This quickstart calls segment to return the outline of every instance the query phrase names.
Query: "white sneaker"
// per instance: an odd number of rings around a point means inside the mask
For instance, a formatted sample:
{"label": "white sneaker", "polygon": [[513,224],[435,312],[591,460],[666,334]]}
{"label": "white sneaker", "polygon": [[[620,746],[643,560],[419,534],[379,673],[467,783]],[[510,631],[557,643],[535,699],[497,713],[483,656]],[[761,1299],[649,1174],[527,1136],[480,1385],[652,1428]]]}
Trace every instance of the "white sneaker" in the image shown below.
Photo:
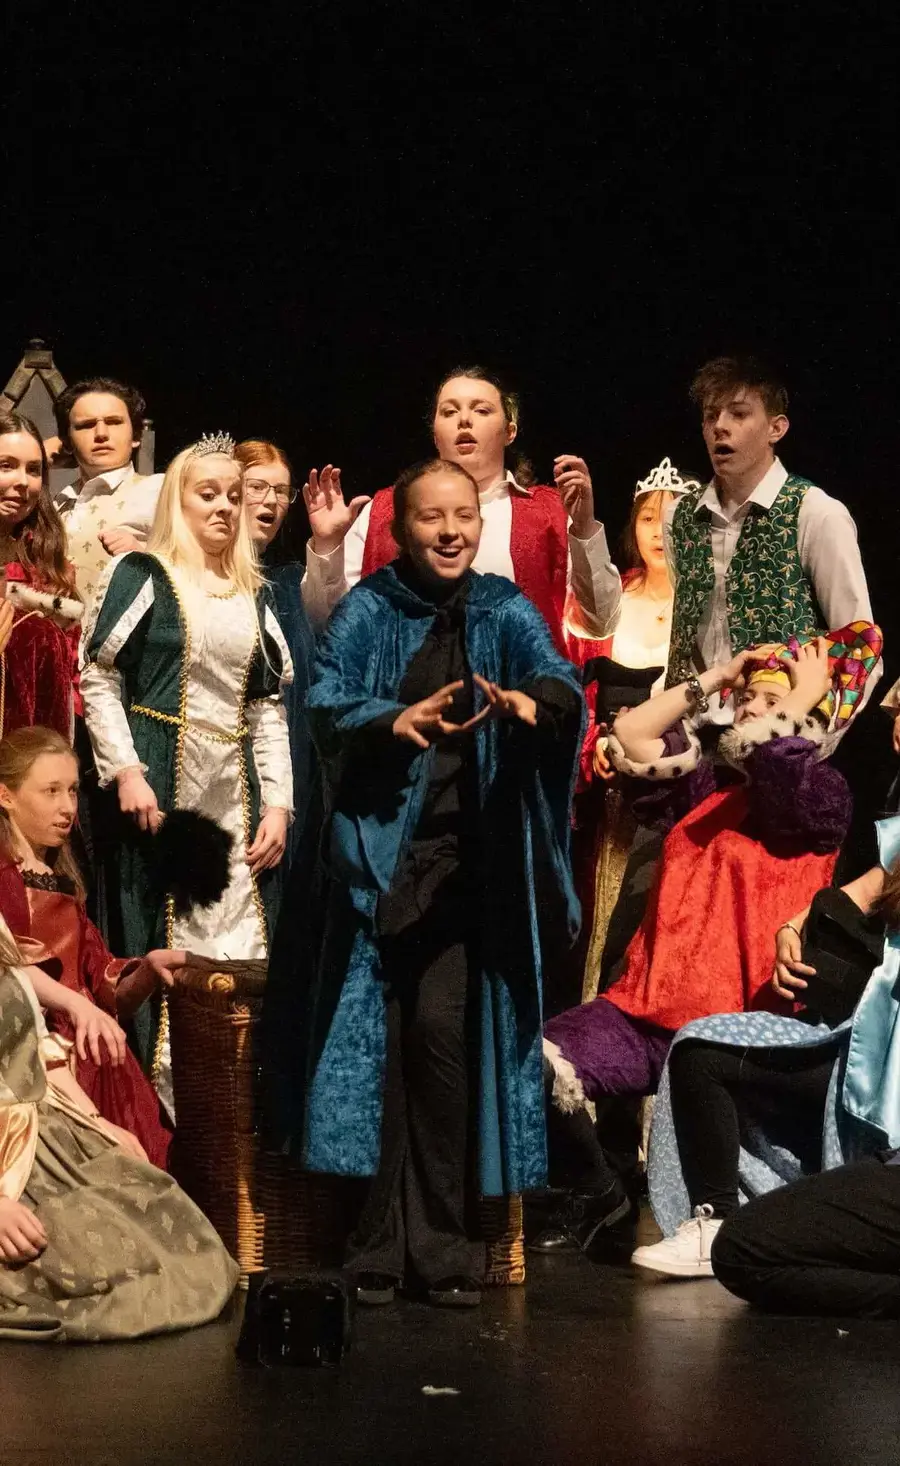
{"label": "white sneaker", "polygon": [[720,1219],[714,1219],[712,1207],[706,1204],[695,1207],[693,1218],[681,1224],[674,1235],[655,1244],[637,1248],[630,1259],[634,1265],[672,1277],[713,1277],[713,1272],[710,1257],[712,1243],[722,1223]]}

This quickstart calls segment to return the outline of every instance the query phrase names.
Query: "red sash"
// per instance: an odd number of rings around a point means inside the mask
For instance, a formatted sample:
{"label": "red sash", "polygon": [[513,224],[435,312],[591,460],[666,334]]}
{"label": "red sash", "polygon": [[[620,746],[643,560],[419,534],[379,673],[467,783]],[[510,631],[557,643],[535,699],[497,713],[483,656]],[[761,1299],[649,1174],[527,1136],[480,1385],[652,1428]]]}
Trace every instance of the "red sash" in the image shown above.
{"label": "red sash", "polygon": [[[557,491],[547,486],[534,486],[525,494],[513,493],[511,497],[512,515],[510,547],[515,583],[542,613],[550,629],[557,649],[566,654],[563,620],[566,594],[568,558],[568,518]],[[372,503],[363,558],[362,575],[367,576],[397,557],[398,548],[390,529],[393,513],[392,489],[377,491]]]}

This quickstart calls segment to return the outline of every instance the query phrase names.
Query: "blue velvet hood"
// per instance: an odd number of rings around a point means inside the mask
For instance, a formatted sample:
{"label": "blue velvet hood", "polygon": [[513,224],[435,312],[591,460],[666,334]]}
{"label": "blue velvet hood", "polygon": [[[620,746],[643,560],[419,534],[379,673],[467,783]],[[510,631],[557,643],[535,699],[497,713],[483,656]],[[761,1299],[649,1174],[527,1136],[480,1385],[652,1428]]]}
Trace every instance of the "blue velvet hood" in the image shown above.
{"label": "blue velvet hood", "polygon": [[[310,727],[324,771],[328,812],[322,842],[329,875],[321,956],[304,1011],[302,1133],[289,1146],[309,1169],[367,1177],[377,1171],[380,1147],[385,1014],[374,916],[379,895],[388,890],[417,825],[430,772],[432,750],[415,755],[381,784],[360,730],[382,715],[399,715],[402,678],[436,619],[436,607],[403,583],[390,565],[356,586],[334,612],[316,661],[315,678],[306,703]],[[484,893],[480,1018],[479,1167],[483,1195],[509,1194],[544,1184],[546,1171],[541,1055],[541,925],[562,927],[571,941],[578,931],[579,909],[570,877],[569,816],[580,741],[576,734],[547,742],[536,731],[506,720],[483,722],[471,735],[476,741]],[[581,694],[577,671],[555,649],[543,617],[509,580],[473,574],[466,603],[466,649],[471,670],[511,690],[551,677]],[[366,746],[366,797],[352,773]]]}

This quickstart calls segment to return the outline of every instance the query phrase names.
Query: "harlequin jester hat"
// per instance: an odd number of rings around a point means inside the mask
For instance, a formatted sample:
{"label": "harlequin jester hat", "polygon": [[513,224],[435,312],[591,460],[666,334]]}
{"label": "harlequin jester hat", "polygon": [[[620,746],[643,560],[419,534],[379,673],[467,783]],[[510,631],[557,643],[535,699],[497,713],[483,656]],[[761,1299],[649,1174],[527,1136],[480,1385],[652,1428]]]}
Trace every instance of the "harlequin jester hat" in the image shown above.
{"label": "harlequin jester hat", "polygon": [[[867,679],[881,655],[883,639],[880,628],[871,622],[859,621],[824,635],[832,677],[832,687],[817,707],[829,726],[839,728],[846,726],[859,707]],[[789,689],[790,679],[784,664],[796,658],[800,647],[813,639],[792,637],[784,644],[767,648],[761,660],[751,662],[747,678],[748,685],[767,681]]]}

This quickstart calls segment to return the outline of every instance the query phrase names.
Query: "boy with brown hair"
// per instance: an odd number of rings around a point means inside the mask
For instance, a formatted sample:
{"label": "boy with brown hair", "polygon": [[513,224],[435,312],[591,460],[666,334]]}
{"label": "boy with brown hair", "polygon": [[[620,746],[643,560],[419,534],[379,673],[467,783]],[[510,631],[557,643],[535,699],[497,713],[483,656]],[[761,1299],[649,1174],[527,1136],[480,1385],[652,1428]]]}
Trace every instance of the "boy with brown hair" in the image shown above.
{"label": "boy with brown hair", "polygon": [[[668,684],[729,660],[737,652],[753,644],[784,641],[788,636],[815,637],[828,627],[872,620],[872,611],[854,523],[846,507],[808,479],[789,473],[777,456],[777,447],[788,431],[788,395],[782,383],[755,358],[719,357],[702,366],[691,384],[691,398],[701,409],[703,435],[713,468],[713,478],[706,488],[673,504],[665,519],[665,544],[675,593]],[[721,720],[731,721],[730,705]]]}

